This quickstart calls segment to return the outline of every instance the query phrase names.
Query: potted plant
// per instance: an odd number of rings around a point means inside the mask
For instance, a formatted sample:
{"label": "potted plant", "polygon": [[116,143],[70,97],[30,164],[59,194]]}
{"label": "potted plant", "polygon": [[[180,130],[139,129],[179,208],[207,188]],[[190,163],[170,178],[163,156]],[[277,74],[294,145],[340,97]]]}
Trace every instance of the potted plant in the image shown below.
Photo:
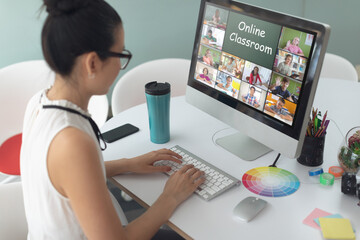
{"label": "potted plant", "polygon": [[358,172],[360,164],[360,127],[355,127],[351,129],[350,129],[347,134],[343,142],[340,147],[338,155],[338,160],[340,165],[344,170],[346,172],[355,174]]}

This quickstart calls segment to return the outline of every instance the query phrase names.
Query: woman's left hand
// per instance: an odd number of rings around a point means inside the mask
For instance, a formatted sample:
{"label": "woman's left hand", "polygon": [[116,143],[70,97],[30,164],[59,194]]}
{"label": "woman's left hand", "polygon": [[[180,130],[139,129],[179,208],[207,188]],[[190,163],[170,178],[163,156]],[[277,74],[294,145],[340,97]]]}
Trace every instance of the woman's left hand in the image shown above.
{"label": "woman's left hand", "polygon": [[181,164],[182,162],[183,161],[179,160],[183,158],[178,154],[168,149],[162,149],[154,151],[129,159],[129,164],[131,164],[131,172],[138,173],[143,173],[162,172],[166,172],[171,170],[171,166],[154,166],[154,163],[161,160],[168,160]]}

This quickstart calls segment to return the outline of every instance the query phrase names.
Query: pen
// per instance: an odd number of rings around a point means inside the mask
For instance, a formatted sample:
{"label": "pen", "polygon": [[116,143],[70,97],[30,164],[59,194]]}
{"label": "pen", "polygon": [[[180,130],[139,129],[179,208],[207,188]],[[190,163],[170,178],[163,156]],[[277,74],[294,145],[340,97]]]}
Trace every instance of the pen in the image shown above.
{"label": "pen", "polygon": [[323,118],[321,126],[323,126],[326,120],[327,114],[328,111],[326,111]]}

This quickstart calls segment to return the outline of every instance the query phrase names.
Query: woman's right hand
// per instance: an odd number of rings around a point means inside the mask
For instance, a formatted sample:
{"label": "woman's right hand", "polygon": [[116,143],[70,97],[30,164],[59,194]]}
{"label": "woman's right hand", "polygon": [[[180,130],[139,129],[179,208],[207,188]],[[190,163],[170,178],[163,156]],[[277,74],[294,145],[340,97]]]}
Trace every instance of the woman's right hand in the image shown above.
{"label": "woman's right hand", "polygon": [[204,172],[196,168],[192,165],[185,165],[180,169],[176,172],[172,174],[165,185],[163,192],[164,196],[171,198],[175,200],[177,205],[178,205],[185,200],[205,181]]}

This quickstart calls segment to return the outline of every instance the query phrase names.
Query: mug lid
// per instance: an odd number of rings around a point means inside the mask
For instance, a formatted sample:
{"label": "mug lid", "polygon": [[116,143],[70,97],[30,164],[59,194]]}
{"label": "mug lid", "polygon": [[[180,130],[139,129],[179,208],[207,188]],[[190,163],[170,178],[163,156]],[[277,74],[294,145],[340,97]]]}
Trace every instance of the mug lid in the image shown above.
{"label": "mug lid", "polygon": [[169,83],[165,82],[166,83],[159,83],[156,81],[152,81],[154,82],[150,82],[145,85],[145,92],[150,95],[164,95],[170,93],[170,91],[171,87]]}

